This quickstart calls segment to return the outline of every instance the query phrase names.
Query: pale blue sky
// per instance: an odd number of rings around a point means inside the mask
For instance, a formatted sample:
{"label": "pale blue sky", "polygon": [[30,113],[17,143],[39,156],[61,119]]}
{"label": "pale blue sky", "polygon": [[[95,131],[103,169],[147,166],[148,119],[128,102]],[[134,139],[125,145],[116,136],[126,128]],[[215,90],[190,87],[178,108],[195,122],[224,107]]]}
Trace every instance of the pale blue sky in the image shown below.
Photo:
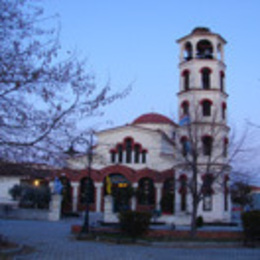
{"label": "pale blue sky", "polygon": [[[260,0],[188,0],[184,1],[166,0],[68,0],[44,0],[46,14],[60,13],[61,31],[60,38],[63,50],[76,50],[79,55],[88,58],[88,65],[97,75],[98,83],[103,84],[110,78],[114,90],[121,90],[134,80],[133,90],[128,97],[107,108],[105,116],[97,121],[113,120],[113,126],[130,123],[141,114],[149,112],[156,112],[164,114],[176,120],[177,114],[177,100],[176,95],[179,85],[178,58],[179,50],[176,40],[190,33],[192,29],[199,26],[208,27],[214,32],[221,34],[228,42],[225,49],[227,69],[226,73],[227,91],[229,95],[228,104],[229,125],[238,129],[244,129],[246,119],[260,125],[260,118],[259,114],[260,106],[260,49]],[[253,139],[257,142],[260,136],[260,130],[255,130]],[[100,127],[110,127],[105,125],[101,123]],[[86,121],[86,127],[89,127],[89,121]]]}
{"label": "pale blue sky", "polygon": [[199,26],[209,27],[213,31],[222,35],[229,42],[226,46],[227,82],[227,90],[230,96],[229,101],[229,124],[235,124],[239,127],[243,125],[244,120],[248,119],[260,124],[259,110],[260,106],[260,72],[259,68],[260,54],[259,50],[260,30],[260,0],[221,0],[217,1],[197,0],[176,1],[172,0],[133,0],[129,1],[109,0],[45,0],[45,9],[47,14],[59,13],[61,24],[61,43],[64,49],[75,49],[79,54],[88,58],[88,64],[97,75],[98,82],[105,83],[107,79],[111,79],[112,85],[115,90],[124,88],[130,82],[134,81],[133,90],[130,96],[107,109],[106,120],[113,120],[115,125],[128,123],[141,114],[152,111],[162,113],[176,120],[177,110],[177,103],[176,94],[179,82],[178,61],[179,50],[176,39],[190,33],[193,28]]}
{"label": "pale blue sky", "polygon": [[189,34],[194,27],[201,26],[209,27],[212,31],[220,34],[229,42],[226,46],[227,82],[227,90],[229,94],[229,119],[230,125],[236,124],[238,128],[244,125],[244,120],[248,119],[260,125],[259,109],[260,85],[260,72],[259,68],[260,54],[259,50],[260,30],[260,0],[221,0],[217,1],[197,0],[176,1],[172,0],[130,0],[73,0],[45,0],[45,9],[47,14],[59,13],[61,25],[61,43],[64,49],[74,49],[83,57],[87,57],[90,68],[96,73],[98,82],[105,83],[110,77],[114,90],[121,89],[134,80],[133,90],[127,98],[108,108],[104,119],[114,121],[114,125],[124,124],[130,122],[140,115],[151,111],[162,113],[176,120],[177,110],[177,103],[176,94],[179,84],[178,58],[179,50],[176,39]]}

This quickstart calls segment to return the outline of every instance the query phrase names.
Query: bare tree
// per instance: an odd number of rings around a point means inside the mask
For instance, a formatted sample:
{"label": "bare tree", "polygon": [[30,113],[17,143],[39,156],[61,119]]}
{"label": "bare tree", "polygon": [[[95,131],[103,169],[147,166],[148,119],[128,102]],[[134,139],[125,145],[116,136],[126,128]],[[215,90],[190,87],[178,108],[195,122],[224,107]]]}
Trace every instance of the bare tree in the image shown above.
{"label": "bare tree", "polygon": [[45,27],[52,21],[56,21],[56,17],[44,17],[42,8],[34,2],[29,0],[0,0],[0,43],[1,47],[0,60],[0,159],[16,160],[25,156],[29,159],[37,153],[38,157],[45,158],[52,150],[52,157],[77,130],[77,122],[90,116],[102,114],[101,108],[127,95],[129,88],[119,92],[110,94],[110,83],[100,89],[96,84],[94,75],[86,70],[86,62],[78,59],[75,54],[68,54],[63,60],[59,43],[57,26]]}
{"label": "bare tree", "polygon": [[[176,143],[177,163],[175,167],[179,177],[179,193],[187,193],[191,198],[191,236],[195,236],[197,228],[196,226],[196,222],[198,215],[198,208],[203,199],[206,207],[207,207],[207,199],[211,200],[212,195],[221,192],[228,196],[228,184],[229,174],[231,170],[231,164],[235,157],[241,150],[243,143],[243,139],[234,145],[234,137],[229,138],[229,128],[226,124],[225,118],[215,110],[206,116],[201,114],[201,106],[195,106],[195,110],[190,112],[186,110],[186,120],[182,121],[179,132],[180,134]],[[181,175],[185,172],[185,176]]]}

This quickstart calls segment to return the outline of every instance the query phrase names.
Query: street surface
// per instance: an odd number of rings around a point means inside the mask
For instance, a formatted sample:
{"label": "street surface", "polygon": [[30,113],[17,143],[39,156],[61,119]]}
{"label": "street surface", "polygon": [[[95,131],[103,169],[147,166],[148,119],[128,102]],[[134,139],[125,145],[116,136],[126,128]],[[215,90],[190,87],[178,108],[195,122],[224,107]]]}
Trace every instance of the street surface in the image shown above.
{"label": "street surface", "polygon": [[70,233],[70,225],[81,223],[82,219],[65,219],[58,222],[37,221],[15,220],[8,220],[0,219],[0,233],[6,236],[12,241],[22,244],[34,247],[35,251],[26,255],[16,256],[15,259],[19,260],[64,260],[68,259],[77,260],[120,260],[124,259],[129,260],[146,260],[144,259],[155,260],[157,259],[162,260],[166,259],[173,260],[218,260],[260,260],[260,248],[245,248],[241,247],[235,248],[173,248],[170,244],[166,246],[155,246],[129,245],[124,245],[100,242],[76,241]]}

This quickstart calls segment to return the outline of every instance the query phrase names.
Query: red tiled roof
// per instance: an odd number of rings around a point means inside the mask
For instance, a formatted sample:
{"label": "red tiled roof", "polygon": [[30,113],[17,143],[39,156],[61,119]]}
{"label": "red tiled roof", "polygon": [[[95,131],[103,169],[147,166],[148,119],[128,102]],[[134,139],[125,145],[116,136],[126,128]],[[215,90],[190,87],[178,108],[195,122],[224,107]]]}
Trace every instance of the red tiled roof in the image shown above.
{"label": "red tiled roof", "polygon": [[160,114],[154,113],[150,113],[142,115],[134,120],[132,124],[170,124],[174,125],[175,124],[172,120],[165,116]]}

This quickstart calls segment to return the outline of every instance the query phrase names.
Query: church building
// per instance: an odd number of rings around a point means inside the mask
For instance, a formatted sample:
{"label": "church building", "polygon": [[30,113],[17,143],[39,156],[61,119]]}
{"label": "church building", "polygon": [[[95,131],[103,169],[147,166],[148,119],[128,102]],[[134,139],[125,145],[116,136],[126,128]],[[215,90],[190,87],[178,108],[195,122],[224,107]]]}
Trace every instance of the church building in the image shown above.
{"label": "church building", "polygon": [[68,180],[71,191],[71,207],[73,211],[80,211],[84,209],[84,205],[87,183],[89,188],[88,195],[91,211],[104,212],[105,208],[105,197],[110,194],[113,198],[113,209],[114,217],[121,210],[127,209],[156,212],[160,221],[178,224],[190,224],[192,208],[192,189],[189,189],[189,185],[194,185],[190,181],[194,176],[194,166],[196,166],[196,187],[202,191],[198,196],[200,200],[197,215],[202,216],[205,222],[230,222],[231,205],[228,189],[229,172],[228,159],[228,141],[229,128],[227,124],[227,91],[225,82],[226,66],[224,60],[224,46],[227,42],[220,35],[212,32],[207,28],[200,27],[194,29],[191,33],[177,40],[180,47],[179,66],[178,115],[180,121],[176,122],[166,116],[156,113],[149,113],[141,115],[129,124],[96,132],[97,144],[93,147],[91,169],[87,167],[89,165],[87,156],[80,156],[69,160],[69,170],[62,176]]}

